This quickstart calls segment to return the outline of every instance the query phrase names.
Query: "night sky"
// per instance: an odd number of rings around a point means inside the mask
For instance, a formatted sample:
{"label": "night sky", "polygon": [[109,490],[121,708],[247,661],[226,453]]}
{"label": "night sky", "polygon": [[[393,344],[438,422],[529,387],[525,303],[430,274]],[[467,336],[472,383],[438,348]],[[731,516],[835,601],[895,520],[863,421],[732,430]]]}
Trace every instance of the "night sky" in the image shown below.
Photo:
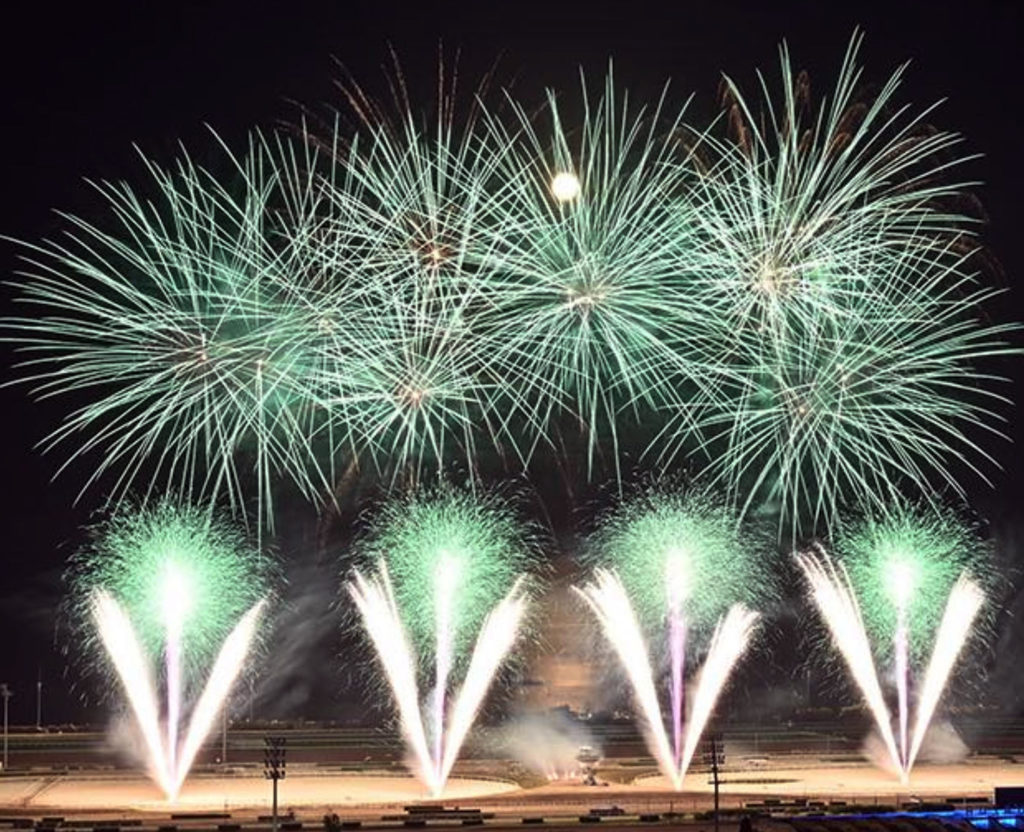
{"label": "night sky", "polygon": [[[296,121],[300,104],[316,109],[343,103],[332,82],[341,75],[334,58],[371,91],[384,91],[382,70],[392,44],[414,88],[430,91],[440,41],[449,52],[461,48],[460,73],[469,86],[497,61],[498,76],[532,99],[548,84],[575,95],[579,66],[597,78],[612,57],[620,82],[639,95],[653,94],[669,76],[678,97],[695,91],[697,113],[712,113],[721,70],[752,87],[755,66],[775,72],[777,43],[785,37],[819,93],[832,84],[853,27],[861,25],[868,35],[862,55],[869,77],[881,82],[904,59],[913,61],[901,97],[919,106],[947,97],[933,122],[966,135],[968,151],[985,154],[969,167],[990,220],[984,237],[1001,264],[1012,293],[998,312],[1008,319],[1024,320],[1019,278],[1024,272],[1022,177],[1020,38],[1024,31],[1024,3],[807,3],[674,2],[662,8],[635,2],[580,4],[553,1],[543,4],[480,2],[451,7],[426,2],[150,3],[27,3],[5,22],[0,55],[3,110],[0,234],[31,241],[58,231],[55,208],[95,218],[97,203],[83,177],[144,181],[133,143],[161,161],[170,161],[180,140],[201,159],[212,143],[207,123],[237,147],[249,128]],[[50,483],[61,455],[41,456],[32,446],[57,424],[63,404],[34,405],[22,387],[0,389],[3,434],[0,569],[0,679],[15,686],[12,722],[34,719],[32,692],[39,667],[47,688],[48,715],[55,719],[96,719],[96,703],[72,691],[55,619],[64,560],[81,541],[80,528],[101,500],[90,493],[73,509],[81,470]],[[1017,414],[1007,428],[1015,443],[994,446],[1006,470],[993,473],[995,489],[974,488],[976,505],[1010,535],[1024,541],[1014,522],[1024,496],[1024,420]],[[284,713],[334,714],[351,683],[340,673],[279,707]],[[6,277],[17,268],[17,247],[0,241],[0,269]],[[1015,377],[1011,397],[1024,401],[1022,361],[1005,368]],[[11,351],[3,347],[0,378],[10,380]],[[6,287],[0,295],[3,315],[10,311],[12,292]]]}

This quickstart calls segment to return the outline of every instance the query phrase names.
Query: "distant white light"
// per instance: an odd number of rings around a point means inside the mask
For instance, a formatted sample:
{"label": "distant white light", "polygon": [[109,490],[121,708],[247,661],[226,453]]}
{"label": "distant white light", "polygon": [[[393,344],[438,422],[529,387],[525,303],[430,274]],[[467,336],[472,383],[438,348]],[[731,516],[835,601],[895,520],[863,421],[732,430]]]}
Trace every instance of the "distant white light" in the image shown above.
{"label": "distant white light", "polygon": [[576,175],[570,172],[559,172],[552,179],[550,185],[551,192],[555,199],[560,202],[569,202],[575,199],[579,196],[581,189],[581,184]]}

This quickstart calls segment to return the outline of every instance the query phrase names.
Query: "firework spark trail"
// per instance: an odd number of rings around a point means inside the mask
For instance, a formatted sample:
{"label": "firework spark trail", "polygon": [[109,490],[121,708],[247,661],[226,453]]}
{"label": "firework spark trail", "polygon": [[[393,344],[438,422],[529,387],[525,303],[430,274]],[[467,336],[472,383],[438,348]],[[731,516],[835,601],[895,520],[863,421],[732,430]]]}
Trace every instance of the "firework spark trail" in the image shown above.
{"label": "firework spark trail", "polygon": [[683,756],[678,769],[680,784],[685,776],[707,722],[736,664],[749,645],[759,615],[740,604],[732,606],[717,625],[702,669],[687,727]]}
{"label": "firework spark trail", "polygon": [[189,590],[187,581],[175,563],[168,563],[162,577],[162,591],[161,606],[164,619],[167,715],[167,759],[168,771],[176,774],[178,770],[177,758],[179,743],[178,734],[181,716],[181,701],[183,684],[182,669],[182,638],[188,606]]}
{"label": "firework spark trail", "polygon": [[436,625],[435,687],[433,697],[434,760],[438,782],[443,784],[446,779],[442,771],[444,752],[446,693],[454,657],[455,622],[453,606],[459,582],[459,563],[446,554],[441,557],[437,563],[435,575]]}
{"label": "firework spark trail", "polygon": [[909,679],[909,640],[905,608],[901,605],[898,611],[898,622],[894,638],[895,670],[898,700],[899,718],[899,748],[903,770],[909,771],[908,743]]}
{"label": "firework spark trail", "polygon": [[256,633],[266,601],[261,600],[246,613],[225,640],[214,664],[204,689],[192,712],[178,762],[171,799],[176,797],[192,764],[218,713],[225,707],[228,694],[241,671]]}
{"label": "firework spark trail", "polygon": [[832,635],[833,641],[843,657],[873,716],[884,743],[896,770],[905,773],[892,731],[890,711],[885,702],[877,674],[871,648],[858,604],[845,569],[837,565],[819,549],[817,554],[803,553],[795,557],[808,582],[813,600]]}
{"label": "firework spark trail", "polygon": [[500,665],[512,647],[517,637],[527,605],[522,579],[518,579],[508,594],[486,618],[482,625],[462,687],[455,699],[445,743],[444,754],[440,768],[442,784],[447,781],[458,754]]}
{"label": "firework spark trail", "polygon": [[931,659],[926,673],[918,702],[912,745],[907,762],[907,771],[913,766],[919,752],[929,725],[955,663],[971,632],[972,625],[984,602],[984,595],[980,587],[966,575],[962,574],[952,589],[936,636]]}
{"label": "firework spark trail", "polygon": [[674,546],[665,557],[664,576],[668,614],[668,653],[670,660],[670,689],[674,760],[674,764],[678,770],[682,758],[685,687],[685,658],[687,622],[683,610],[690,588],[690,570],[683,549]]}
{"label": "firework spark trail", "polygon": [[893,640],[895,681],[897,690],[899,735],[899,750],[904,778],[909,773],[908,756],[909,696],[910,672],[910,637],[909,612],[917,582],[917,576],[911,563],[899,556],[889,561],[884,573],[888,585],[888,592],[895,609],[895,623]]}
{"label": "firework spark trail", "polygon": [[178,731],[181,715],[181,690],[182,686],[181,665],[181,629],[168,626],[166,650],[167,745],[168,769],[174,773],[177,769]]}
{"label": "firework spark trail", "polygon": [[682,751],[683,716],[685,672],[686,624],[684,618],[679,610],[674,610],[670,613],[669,624],[669,647],[671,667],[671,701],[674,761],[676,766],[680,766]]}
{"label": "firework spark trail", "polygon": [[676,764],[662,720],[660,707],[648,657],[648,652],[639,623],[624,587],[614,571],[597,568],[592,583],[574,589],[586,602],[596,616],[627,674],[659,768],[677,791],[681,788],[682,778]]}
{"label": "firework spark trail", "polygon": [[168,770],[159,725],[159,711],[153,682],[148,664],[130,621],[122,608],[113,597],[103,590],[96,590],[91,599],[92,612],[100,638],[113,665],[135,716],[148,752],[147,762],[151,775],[166,795],[171,793],[173,780]]}
{"label": "firework spark trail", "polygon": [[418,686],[415,673],[415,662],[395,599],[386,565],[382,562],[377,576],[369,579],[357,571],[348,589],[361,617],[363,625],[375,649],[396,702],[402,732],[415,758],[416,774],[435,795],[441,790],[437,778],[437,769],[431,758],[420,710]]}

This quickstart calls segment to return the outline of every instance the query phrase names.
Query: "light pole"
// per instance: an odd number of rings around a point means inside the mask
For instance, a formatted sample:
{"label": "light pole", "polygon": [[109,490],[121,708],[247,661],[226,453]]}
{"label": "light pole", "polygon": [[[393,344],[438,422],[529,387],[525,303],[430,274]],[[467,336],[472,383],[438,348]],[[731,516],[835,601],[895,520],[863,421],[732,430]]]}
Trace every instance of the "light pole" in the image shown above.
{"label": "light pole", "polygon": [[42,691],[41,666],[37,671],[36,696],[36,727],[37,731],[41,731],[42,727]]}
{"label": "light pole", "polygon": [[8,712],[9,700],[13,694],[7,683],[0,683],[0,695],[3,699],[3,770],[6,774],[8,767]]}
{"label": "light pole", "polygon": [[714,787],[714,826],[715,832],[719,831],[719,768],[725,761],[724,749],[721,736],[713,733],[708,737],[704,756],[706,761],[710,766]]}
{"label": "light pole", "polygon": [[286,777],[286,739],[282,737],[268,737],[264,739],[265,744],[264,757],[265,778],[272,780],[273,789],[272,808],[272,832],[278,832],[278,781]]}

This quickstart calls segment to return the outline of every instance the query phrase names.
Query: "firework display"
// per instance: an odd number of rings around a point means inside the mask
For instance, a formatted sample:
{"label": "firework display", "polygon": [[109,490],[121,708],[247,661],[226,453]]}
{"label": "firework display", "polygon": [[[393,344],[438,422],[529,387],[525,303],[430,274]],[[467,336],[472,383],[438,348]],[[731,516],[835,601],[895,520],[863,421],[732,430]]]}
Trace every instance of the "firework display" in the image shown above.
{"label": "firework display", "polygon": [[[200,748],[222,708],[256,638],[266,600],[265,565],[234,528],[198,509],[178,506],[166,500],[151,508],[114,516],[72,566],[79,612],[91,619],[92,646],[120,684],[144,742],[149,774],[171,801],[176,797]],[[162,661],[161,681],[165,696],[162,717],[152,667]]]}
{"label": "firework display", "polygon": [[50,438],[50,445],[85,437],[71,455],[99,454],[93,480],[111,481],[115,497],[148,480],[196,497],[228,495],[240,512],[253,494],[262,523],[271,523],[277,482],[291,482],[314,501],[329,500],[338,471],[361,465],[395,476],[431,477],[455,462],[474,472],[492,458],[513,469],[579,435],[588,473],[600,465],[617,473],[625,450],[663,468],[686,461],[723,487],[744,511],[774,510],[783,533],[827,527],[848,502],[884,504],[904,487],[928,500],[939,483],[961,488],[948,463],[980,467],[986,453],[971,425],[994,430],[1002,396],[984,361],[1007,352],[1007,326],[982,320],[996,290],[978,272],[976,222],[950,207],[963,191],[959,136],[930,128],[931,112],[899,103],[901,69],[871,98],[863,98],[857,36],[852,42],[832,94],[813,107],[807,81],[782,50],[782,96],[757,103],[728,79],[725,116],[708,129],[696,129],[666,91],[650,107],[632,102],[609,75],[597,93],[582,79],[582,120],[569,124],[554,93],[539,111],[507,94],[502,106],[479,103],[463,118],[444,90],[433,117],[420,118],[405,97],[393,115],[356,90],[350,94],[357,126],[255,138],[221,178],[184,157],[171,171],[147,161],[156,192],[102,182],[109,222],[68,218],[67,238],[31,246],[19,285],[27,312],[7,322],[8,335],[26,351],[25,375],[43,397],[70,391],[89,397]]}
{"label": "firework display", "polygon": [[[705,725],[736,663],[747,649],[759,616],[742,603],[768,587],[760,576],[765,546],[741,528],[739,517],[722,502],[706,492],[652,488],[615,511],[593,537],[597,563],[594,581],[576,590],[596,615],[629,678],[653,754],[666,778],[679,791]],[[662,643],[668,671],[670,698],[669,730],[665,729],[645,633],[653,633],[654,643]],[[684,723],[687,653],[697,653],[693,645],[710,625],[714,628],[695,690],[688,720]]]}
{"label": "firework display", "polygon": [[[841,558],[837,564],[820,548],[797,556],[812,598],[871,711],[893,765],[906,782],[918,755],[929,725],[953,669],[976,626],[985,601],[983,585],[987,567],[986,547],[973,530],[952,514],[899,507],[883,517],[869,515],[837,532],[834,547]],[[891,665],[896,693],[896,729],[875,668],[881,662]],[[911,723],[911,685],[920,679],[913,727]]]}
{"label": "firework display", "polygon": [[[517,574],[529,555],[526,540],[509,507],[496,497],[479,498],[453,491],[413,495],[386,506],[365,543],[366,553],[377,560],[376,572],[368,576],[358,569],[347,587],[389,685],[403,734],[413,752],[415,773],[435,796],[441,793],[463,743],[496,674],[517,639],[527,605],[525,575]],[[432,665],[433,681],[425,720],[421,707],[417,677],[420,663]],[[461,674],[461,686],[453,696],[452,685]]]}
{"label": "firework display", "polygon": [[[931,125],[935,110],[902,102],[903,67],[868,95],[856,34],[827,95],[815,96],[782,47],[780,88],[759,73],[756,95],[725,77],[721,116],[699,126],[668,85],[649,103],[630,98],[610,70],[599,85],[582,76],[577,97],[548,92],[540,103],[482,89],[465,112],[443,76],[434,108],[422,117],[398,76],[395,108],[384,107],[353,85],[344,86],[349,109],[276,132],[252,132],[242,153],[213,136],[219,161],[201,164],[185,152],[168,166],[144,157],[145,182],[92,182],[101,206],[95,218],[62,214],[63,234],[22,246],[18,315],[5,319],[2,337],[19,350],[18,377],[39,397],[71,401],[65,419],[41,444],[66,451],[63,469],[88,469],[84,490],[104,491],[112,513],[69,567],[74,628],[131,710],[152,779],[173,801],[265,626],[273,564],[218,512],[224,510],[261,536],[272,532],[285,494],[334,511],[366,485],[382,496],[345,552],[343,593],[389,693],[414,774],[434,799],[441,795],[486,698],[526,632],[538,540],[490,478],[542,476],[553,459],[574,502],[572,471],[612,482],[617,498],[582,546],[586,579],[572,590],[596,621],[627,679],[652,757],[672,788],[681,790],[703,734],[780,590],[778,553],[793,549],[811,602],[874,720],[893,768],[906,783],[951,676],[992,601],[988,544],[947,505],[966,496],[965,473],[984,477],[1005,405],[998,362],[1019,352],[1011,341],[1019,327],[989,315],[998,295],[969,205],[962,138]],[[627,494],[628,470],[660,483]]]}
{"label": "firework display", "polygon": [[515,455],[517,437],[504,430],[505,419],[492,407],[497,381],[486,371],[488,347],[475,320],[479,309],[487,303],[482,286],[493,264],[486,232],[501,214],[501,199],[488,189],[501,156],[478,134],[475,110],[459,121],[448,93],[443,92],[433,119],[420,119],[403,99],[397,112],[372,102],[355,86],[348,94],[358,118],[354,136],[335,124],[328,142],[310,134],[306,139],[327,148],[314,171],[326,210],[317,215],[320,232],[312,241],[326,266],[325,299],[332,309],[323,398],[329,423],[349,440],[342,450],[393,476],[404,469],[434,471],[453,460],[473,468],[482,449],[507,441]]}

